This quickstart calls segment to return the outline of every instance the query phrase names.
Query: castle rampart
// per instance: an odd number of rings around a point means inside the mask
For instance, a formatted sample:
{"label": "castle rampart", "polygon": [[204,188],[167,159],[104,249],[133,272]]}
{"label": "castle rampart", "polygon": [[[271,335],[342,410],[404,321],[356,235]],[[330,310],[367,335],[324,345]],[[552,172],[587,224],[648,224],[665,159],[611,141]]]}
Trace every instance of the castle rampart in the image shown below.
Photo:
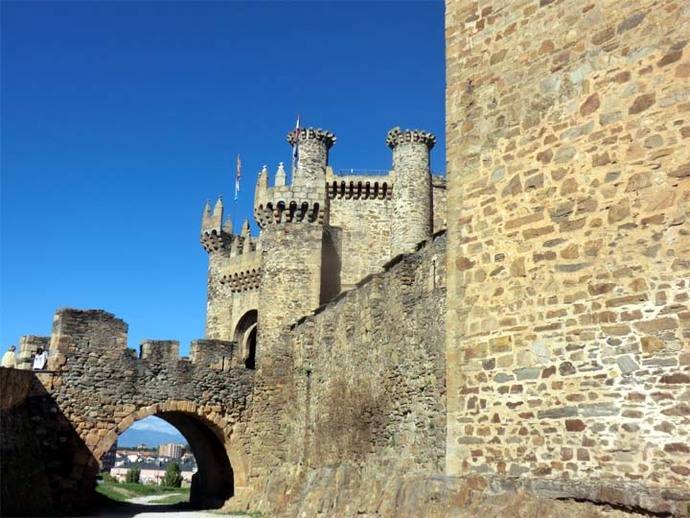
{"label": "castle rampart", "polygon": [[[120,434],[135,421],[149,415],[158,415],[175,425],[190,442],[199,462],[211,477],[198,480],[193,491],[201,505],[221,505],[230,495],[246,490],[248,465],[248,443],[243,434],[247,419],[246,410],[255,374],[236,356],[236,343],[219,340],[197,340],[191,344],[192,361],[178,356],[179,342],[170,340],[146,340],[142,342],[139,357],[127,347],[127,323],[102,310],[60,309],[54,317],[49,353],[49,368],[47,372],[35,373],[43,385],[46,402],[69,424],[75,443],[85,447],[68,449],[64,453],[76,457],[63,460],[72,472],[56,475],[60,481],[78,480],[82,490],[75,492],[70,488],[66,497],[70,506],[87,505],[95,479],[99,460]],[[227,458],[238,460],[231,470]]]}
{"label": "castle rampart", "polygon": [[[281,339],[288,342],[293,356],[291,374],[284,390],[291,394],[291,403],[274,417],[287,432],[283,439],[287,451],[281,463],[268,477],[268,491],[275,494],[291,494],[289,509],[278,507],[277,512],[288,511],[289,515],[317,515],[319,509],[328,509],[331,515],[376,514],[386,498],[392,497],[401,481],[438,472],[444,464],[445,410],[444,320],[445,304],[445,235],[441,232],[420,245],[416,253],[399,257],[383,266],[381,272],[369,276],[353,288],[292,323]],[[346,490],[333,492],[331,485],[335,476],[348,481]]]}
{"label": "castle rampart", "polygon": [[33,361],[33,357],[39,348],[46,349],[50,346],[50,337],[44,337],[31,335],[21,336],[19,344],[20,348],[19,353],[19,358],[17,367],[21,369],[28,370],[32,369]]}

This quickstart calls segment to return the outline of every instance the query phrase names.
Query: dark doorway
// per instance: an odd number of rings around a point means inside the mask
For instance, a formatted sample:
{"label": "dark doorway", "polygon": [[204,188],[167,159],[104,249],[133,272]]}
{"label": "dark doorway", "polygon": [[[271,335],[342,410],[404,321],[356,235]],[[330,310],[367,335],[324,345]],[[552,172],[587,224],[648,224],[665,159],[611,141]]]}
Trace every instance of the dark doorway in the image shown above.
{"label": "dark doorway", "polygon": [[239,320],[236,326],[234,334],[234,340],[238,345],[246,368],[251,369],[256,369],[257,349],[257,326],[258,314],[257,310],[253,309],[246,312]]}
{"label": "dark doorway", "polygon": [[246,368],[251,369],[255,369],[256,357],[256,348],[257,332],[257,328],[258,327],[254,326],[249,333],[246,344],[247,350],[247,356],[245,360],[245,364]]}

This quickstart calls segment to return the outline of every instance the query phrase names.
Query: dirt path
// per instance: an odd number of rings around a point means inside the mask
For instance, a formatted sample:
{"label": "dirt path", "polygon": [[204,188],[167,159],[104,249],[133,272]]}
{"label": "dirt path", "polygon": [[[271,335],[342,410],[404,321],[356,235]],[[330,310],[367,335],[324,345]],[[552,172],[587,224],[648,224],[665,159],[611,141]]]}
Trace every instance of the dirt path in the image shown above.
{"label": "dirt path", "polygon": [[132,504],[147,505],[156,505],[157,502],[168,497],[174,493],[170,493],[166,494],[159,494],[143,496],[135,497],[128,499],[127,502]]}

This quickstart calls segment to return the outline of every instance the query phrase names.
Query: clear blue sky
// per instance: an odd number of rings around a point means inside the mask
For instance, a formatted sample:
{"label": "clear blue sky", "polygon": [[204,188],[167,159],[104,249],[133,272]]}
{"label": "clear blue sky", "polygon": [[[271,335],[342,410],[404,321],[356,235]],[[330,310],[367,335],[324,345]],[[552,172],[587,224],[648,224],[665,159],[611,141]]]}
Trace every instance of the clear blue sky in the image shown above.
{"label": "clear blue sky", "polygon": [[[262,164],[268,164],[272,176],[279,161],[290,162],[290,149],[284,138],[299,111],[304,125],[333,130],[339,139],[330,156],[334,169],[387,169],[392,159],[384,141],[387,130],[396,125],[430,130],[439,138],[431,157],[434,171],[444,171],[444,51],[442,2],[285,3],[199,2],[2,2],[1,266],[0,346],[4,349],[24,334],[49,335],[53,313],[57,307],[104,308],[130,324],[129,345],[135,349],[143,338],[178,338],[185,354],[190,340],[203,336],[207,258],[197,239],[203,202],[222,194],[238,228],[251,211],[254,182]],[[232,203],[235,154],[239,153],[243,162],[242,193],[236,205]]]}

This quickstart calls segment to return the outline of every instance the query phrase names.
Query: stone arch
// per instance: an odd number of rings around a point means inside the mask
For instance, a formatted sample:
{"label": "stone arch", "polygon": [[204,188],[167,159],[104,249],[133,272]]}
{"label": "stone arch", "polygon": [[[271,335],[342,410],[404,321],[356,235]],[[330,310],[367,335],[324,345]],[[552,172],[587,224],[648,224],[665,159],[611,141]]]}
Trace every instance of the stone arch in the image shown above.
{"label": "stone arch", "polygon": [[244,313],[244,314],[238,321],[235,328],[233,336],[233,340],[239,345],[242,357],[245,367],[250,369],[254,369],[256,365],[257,332],[258,330],[257,326],[258,314],[257,309],[252,309]]}
{"label": "stone arch", "polygon": [[119,435],[129,428],[133,423],[149,416],[155,416],[165,420],[177,428],[188,442],[197,461],[198,469],[192,480],[190,502],[195,506],[201,508],[219,508],[229,498],[243,491],[247,485],[248,465],[236,439],[231,441],[232,426],[210,408],[187,401],[169,401],[161,404],[155,404],[130,411],[125,417],[96,444],[92,451],[96,459],[100,459],[111,447]]}

